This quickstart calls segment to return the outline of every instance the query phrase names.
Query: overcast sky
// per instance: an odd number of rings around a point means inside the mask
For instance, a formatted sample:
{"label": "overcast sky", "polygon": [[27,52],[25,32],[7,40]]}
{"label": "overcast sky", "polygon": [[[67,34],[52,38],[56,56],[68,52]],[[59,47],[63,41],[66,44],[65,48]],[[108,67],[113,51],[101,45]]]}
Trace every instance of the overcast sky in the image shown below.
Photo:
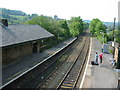
{"label": "overcast sky", "polygon": [[35,13],[39,15],[44,14],[42,15],[52,16],[56,15],[60,18],[66,19],[70,19],[73,16],[81,16],[82,19],[87,20],[92,20],[94,18],[98,18],[103,21],[109,21],[109,22],[113,21],[114,17],[118,17],[118,3],[120,0],[3,0],[0,2],[0,6],[3,8],[5,8],[15,10],[20,10],[28,14],[30,14]]}

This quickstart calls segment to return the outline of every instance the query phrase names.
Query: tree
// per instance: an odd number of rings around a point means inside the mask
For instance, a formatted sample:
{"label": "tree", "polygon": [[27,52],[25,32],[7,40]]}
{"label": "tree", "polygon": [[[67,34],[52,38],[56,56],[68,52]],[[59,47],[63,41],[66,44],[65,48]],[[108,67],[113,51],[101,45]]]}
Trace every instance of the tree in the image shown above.
{"label": "tree", "polygon": [[98,22],[100,22],[100,20],[96,18],[97,19],[93,19],[90,24],[89,27],[90,31],[93,37],[95,34],[96,30],[95,29]]}
{"label": "tree", "polygon": [[118,24],[118,32],[117,41],[119,44],[120,46],[120,21]]}
{"label": "tree", "polygon": [[56,15],[54,15],[54,19],[57,20],[58,18],[58,16]]}
{"label": "tree", "polygon": [[78,35],[83,32],[84,28],[84,25],[82,19],[79,17],[72,17],[69,22],[69,26],[70,34],[74,37]]}
{"label": "tree", "polygon": [[106,28],[104,24],[100,21],[96,24],[95,31],[97,35],[96,36],[100,34],[100,32],[105,33],[106,33]]}
{"label": "tree", "polygon": [[[118,30],[114,30],[114,33],[116,42],[120,43],[120,36],[119,38],[120,35]],[[108,32],[108,41],[112,41],[113,39],[113,32],[112,30],[109,34]]]}
{"label": "tree", "polygon": [[37,14],[33,14],[30,16],[34,17],[39,16]]}
{"label": "tree", "polygon": [[68,37],[69,37],[68,33],[69,35],[69,30],[66,20],[63,20],[59,21],[54,19],[50,17],[41,15],[41,16],[36,17],[28,21],[27,24],[35,24],[39,25],[47,30],[51,33],[54,34],[54,35],[57,41],[58,40],[59,42],[59,38],[61,40],[63,40]]}
{"label": "tree", "polygon": [[79,35],[80,31],[79,33],[79,23],[77,22],[73,22],[69,25],[70,31],[70,35],[71,33],[72,37],[74,37],[78,35]]}
{"label": "tree", "polygon": [[89,28],[92,35],[92,36],[96,36],[100,34],[100,32],[105,33],[106,33],[106,29],[107,27],[98,19],[93,19],[91,23],[90,24]]}
{"label": "tree", "polygon": [[96,36],[99,40],[103,42],[104,39],[104,42],[107,42],[108,37],[106,33],[106,31],[107,27],[102,23],[104,22],[102,22],[98,19],[96,18],[95,20],[94,18],[90,24],[89,28],[92,36]]}
{"label": "tree", "polygon": [[83,22],[84,29],[88,29],[89,25],[89,23]]}
{"label": "tree", "polygon": [[70,35],[69,28],[66,20],[60,20],[59,23],[61,28],[65,29],[68,36]]}
{"label": "tree", "polygon": [[71,17],[70,22],[83,22],[80,16],[78,17]]}

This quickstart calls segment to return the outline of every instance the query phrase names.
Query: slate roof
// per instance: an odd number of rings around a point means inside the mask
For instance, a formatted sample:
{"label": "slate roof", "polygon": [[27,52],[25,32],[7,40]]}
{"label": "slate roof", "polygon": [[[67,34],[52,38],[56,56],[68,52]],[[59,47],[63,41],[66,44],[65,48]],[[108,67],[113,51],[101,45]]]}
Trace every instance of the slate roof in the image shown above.
{"label": "slate roof", "polygon": [[54,35],[50,33],[46,30],[38,25],[10,25],[7,27],[6,27],[2,25],[0,25],[0,40],[3,40],[1,41],[3,42],[0,41],[0,47],[3,47],[15,44],[23,43],[24,42],[36,40],[40,39],[54,36]]}

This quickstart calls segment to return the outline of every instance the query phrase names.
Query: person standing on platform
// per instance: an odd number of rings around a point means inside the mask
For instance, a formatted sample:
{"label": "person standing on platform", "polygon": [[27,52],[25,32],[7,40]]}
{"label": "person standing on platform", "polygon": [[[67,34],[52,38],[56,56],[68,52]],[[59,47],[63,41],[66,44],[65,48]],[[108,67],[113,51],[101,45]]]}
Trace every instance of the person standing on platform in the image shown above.
{"label": "person standing on platform", "polygon": [[96,51],[95,58],[95,64],[98,64],[98,53]]}
{"label": "person standing on platform", "polygon": [[103,58],[103,54],[101,53],[99,56],[100,61],[99,65],[101,66]]}

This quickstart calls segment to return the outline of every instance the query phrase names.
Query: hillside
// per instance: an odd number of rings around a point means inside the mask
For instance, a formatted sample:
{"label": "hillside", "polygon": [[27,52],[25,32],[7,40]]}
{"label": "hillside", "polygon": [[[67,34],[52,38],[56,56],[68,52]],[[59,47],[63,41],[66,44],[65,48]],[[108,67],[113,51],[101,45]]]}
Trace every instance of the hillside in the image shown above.
{"label": "hillside", "polygon": [[84,22],[89,23],[92,21],[90,20],[83,20]]}
{"label": "hillside", "polygon": [[29,15],[28,13],[28,15],[25,13],[21,11],[17,10],[13,10],[2,8],[0,8],[0,11],[2,11],[2,16],[0,16],[0,18],[3,18],[8,19],[10,25],[11,24],[21,24],[28,20],[29,20],[34,17],[39,15],[35,14]]}
{"label": "hillside", "polygon": [[[0,18],[4,18],[9,20],[9,24],[21,24],[27,21],[28,20],[32,19],[33,17],[38,16],[37,14],[33,14],[29,15],[31,14],[26,14],[26,13],[19,10],[12,10],[4,8],[0,8],[0,11],[2,11],[2,16],[0,16]],[[107,27],[112,26],[113,26],[113,22],[103,22]],[[84,22],[89,23],[92,21],[90,20],[83,20]]]}

